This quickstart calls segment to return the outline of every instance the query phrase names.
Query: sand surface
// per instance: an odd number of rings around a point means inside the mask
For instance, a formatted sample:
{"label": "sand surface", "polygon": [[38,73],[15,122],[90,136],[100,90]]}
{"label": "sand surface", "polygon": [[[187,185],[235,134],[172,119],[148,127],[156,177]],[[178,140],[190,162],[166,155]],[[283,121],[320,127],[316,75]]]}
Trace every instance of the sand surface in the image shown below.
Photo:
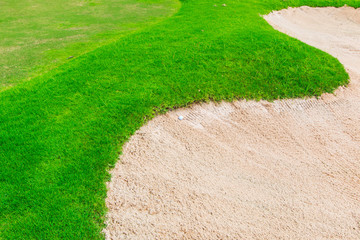
{"label": "sand surface", "polygon": [[[109,209],[107,217],[106,239],[309,239],[360,239],[360,46],[360,11],[352,8],[314,8],[302,7],[297,9],[289,9],[272,13],[264,18],[277,29],[331,54],[341,61],[351,76],[351,82],[348,88],[339,88],[335,95],[325,94],[321,99],[289,100],[270,102],[238,101],[233,103],[205,104],[177,110],[156,118],[140,129],[124,147],[124,153],[113,170],[106,203]],[[177,119],[178,115],[185,116],[183,121]]]}

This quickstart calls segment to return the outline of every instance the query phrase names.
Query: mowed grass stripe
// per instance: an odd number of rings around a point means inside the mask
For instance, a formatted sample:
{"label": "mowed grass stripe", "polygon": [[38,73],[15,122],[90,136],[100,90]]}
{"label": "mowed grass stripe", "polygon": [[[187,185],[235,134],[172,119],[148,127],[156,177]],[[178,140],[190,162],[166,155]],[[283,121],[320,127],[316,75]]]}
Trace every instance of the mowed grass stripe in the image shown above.
{"label": "mowed grass stripe", "polygon": [[85,53],[95,49],[100,46],[111,42],[124,35],[155,23],[173,14],[179,8],[179,2],[172,0],[67,0],[58,1],[36,0],[0,0],[0,85],[0,91],[32,78],[45,72]]}
{"label": "mowed grass stripe", "polygon": [[340,63],[329,55],[274,30],[258,15],[289,6],[340,6],[344,4],[360,7],[359,1],[296,0],[291,1],[273,0],[226,1],[226,7],[222,7],[223,2],[199,0],[195,1],[182,1],[182,7],[178,13],[164,22],[142,32],[127,36],[112,44],[102,47],[71,62],[43,76],[0,93],[0,236],[4,239],[102,239],[101,230],[104,226],[106,186],[104,182],[110,179],[107,171],[117,160],[124,142],[143,124],[157,114],[175,107],[179,107],[202,101],[242,98],[251,99],[272,99],[311,96],[333,91],[336,87],[347,83],[348,76]]}

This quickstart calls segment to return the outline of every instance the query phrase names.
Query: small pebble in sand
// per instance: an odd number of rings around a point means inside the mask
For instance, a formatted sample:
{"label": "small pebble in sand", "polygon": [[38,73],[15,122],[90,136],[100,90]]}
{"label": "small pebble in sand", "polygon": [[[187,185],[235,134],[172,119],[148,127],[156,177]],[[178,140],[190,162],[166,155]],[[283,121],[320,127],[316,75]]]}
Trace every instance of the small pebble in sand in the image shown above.
{"label": "small pebble in sand", "polygon": [[222,4],[223,8],[224,7],[228,6],[226,4]]}
{"label": "small pebble in sand", "polygon": [[178,118],[179,120],[183,120],[183,116],[180,115]]}

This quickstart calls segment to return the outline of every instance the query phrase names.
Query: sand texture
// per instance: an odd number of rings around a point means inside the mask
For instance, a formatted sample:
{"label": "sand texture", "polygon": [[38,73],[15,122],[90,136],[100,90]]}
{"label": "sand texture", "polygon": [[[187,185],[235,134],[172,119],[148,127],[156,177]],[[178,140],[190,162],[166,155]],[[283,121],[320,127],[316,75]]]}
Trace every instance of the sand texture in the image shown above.
{"label": "sand texture", "polygon": [[[314,8],[303,7],[274,12],[265,17],[275,28],[329,53],[338,58],[344,65],[351,77],[349,88],[339,88],[335,95],[327,94],[320,99],[299,99],[270,102],[240,101],[229,103],[195,105],[189,108],[176,110],[156,118],[140,129],[124,147],[124,152],[116,166],[111,172],[112,178],[108,185],[108,196],[106,201],[109,211],[107,216],[106,239],[312,239],[360,239],[360,37],[360,11],[352,8]],[[177,119],[179,115],[185,116],[183,121]]]}

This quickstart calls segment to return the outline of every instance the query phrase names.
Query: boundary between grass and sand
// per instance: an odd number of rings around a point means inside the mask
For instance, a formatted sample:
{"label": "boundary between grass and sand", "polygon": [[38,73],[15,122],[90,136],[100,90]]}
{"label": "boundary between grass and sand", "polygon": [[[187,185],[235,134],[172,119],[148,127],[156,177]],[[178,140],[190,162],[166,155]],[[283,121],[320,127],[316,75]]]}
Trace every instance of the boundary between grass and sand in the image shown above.
{"label": "boundary between grass and sand", "polygon": [[173,108],[186,106],[194,102],[242,99],[265,99],[269,100],[320,95],[325,92],[333,92],[338,86],[347,84],[348,76],[341,64],[328,54],[273,30],[259,15],[290,6],[308,5],[312,6],[347,5],[359,7],[360,3],[352,0],[331,2],[325,1],[277,1],[267,0],[260,3],[253,1],[226,1],[226,7],[221,6],[224,2],[184,1],[178,13],[159,24],[122,38],[118,41],[95,50],[43,76],[0,93],[0,155],[2,160],[0,170],[0,239],[102,239],[101,231],[104,226],[106,188],[104,183],[109,180],[108,168],[113,167],[121,151],[121,147],[138,128],[157,114],[165,112]]}

